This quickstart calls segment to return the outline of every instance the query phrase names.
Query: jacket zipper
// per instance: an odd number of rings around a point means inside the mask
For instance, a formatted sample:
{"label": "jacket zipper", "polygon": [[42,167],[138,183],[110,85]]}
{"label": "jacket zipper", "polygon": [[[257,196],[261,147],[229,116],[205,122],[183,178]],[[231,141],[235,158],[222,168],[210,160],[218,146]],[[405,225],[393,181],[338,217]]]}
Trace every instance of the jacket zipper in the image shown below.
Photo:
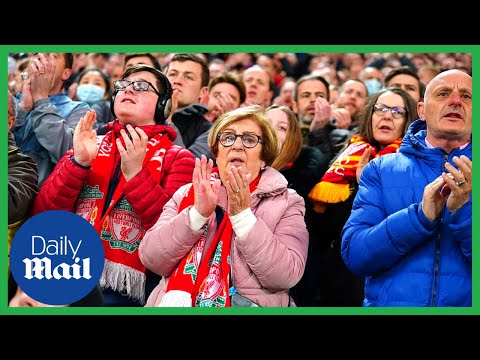
{"label": "jacket zipper", "polygon": [[[440,234],[442,226],[443,213],[442,211],[442,216],[440,219],[440,224],[439,228],[435,242],[435,246],[434,267],[434,280],[432,292],[432,296],[430,306],[436,306],[438,294],[439,271],[440,259],[440,251],[441,243]],[[445,164],[448,160],[448,154],[444,154],[443,159],[444,157],[443,169]]]}

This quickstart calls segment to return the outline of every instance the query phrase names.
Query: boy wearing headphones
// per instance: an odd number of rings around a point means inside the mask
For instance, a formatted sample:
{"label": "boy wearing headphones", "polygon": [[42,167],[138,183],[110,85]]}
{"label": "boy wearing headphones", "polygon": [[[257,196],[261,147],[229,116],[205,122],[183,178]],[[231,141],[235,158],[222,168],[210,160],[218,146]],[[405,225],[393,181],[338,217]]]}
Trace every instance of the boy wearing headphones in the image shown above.
{"label": "boy wearing headphones", "polygon": [[105,306],[142,306],[149,293],[158,280],[149,281],[148,272],[138,258],[138,247],[145,233],[158,219],[165,204],[179,187],[192,181],[194,158],[189,151],[172,143],[176,136],[175,130],[165,123],[171,111],[171,89],[169,81],[163,73],[147,65],[139,64],[126,68],[121,80],[116,81],[111,106],[115,119],[104,138],[97,137],[93,128],[96,117],[95,111],[90,111],[78,122],[73,139],[73,147],[59,163],[42,188],[34,204],[34,214],[49,210],[66,210],[75,212],[82,216],[94,226],[103,241],[105,253],[105,266],[100,282],[103,290]]}

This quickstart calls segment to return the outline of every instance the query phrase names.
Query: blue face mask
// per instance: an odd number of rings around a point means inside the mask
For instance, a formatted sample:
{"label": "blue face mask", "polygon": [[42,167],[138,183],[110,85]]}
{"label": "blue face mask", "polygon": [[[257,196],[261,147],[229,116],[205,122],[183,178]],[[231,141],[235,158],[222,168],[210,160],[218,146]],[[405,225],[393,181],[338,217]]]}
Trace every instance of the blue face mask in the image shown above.
{"label": "blue face mask", "polygon": [[382,85],[377,79],[373,78],[365,81],[364,82],[367,88],[369,96],[377,92],[381,89]]}
{"label": "blue face mask", "polygon": [[82,84],[77,87],[77,98],[81,101],[87,102],[90,106],[91,105],[98,102],[102,100],[106,90],[96,85],[88,84]]}

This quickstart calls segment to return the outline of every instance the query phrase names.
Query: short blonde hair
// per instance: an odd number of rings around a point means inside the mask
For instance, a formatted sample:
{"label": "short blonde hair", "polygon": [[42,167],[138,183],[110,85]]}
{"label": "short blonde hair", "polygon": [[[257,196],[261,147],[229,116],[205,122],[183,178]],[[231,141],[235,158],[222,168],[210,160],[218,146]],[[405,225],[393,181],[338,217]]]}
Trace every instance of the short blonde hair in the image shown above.
{"label": "short blonde hair", "polygon": [[265,114],[265,110],[257,105],[252,105],[254,106],[241,107],[226,113],[222,115],[213,123],[208,136],[208,142],[212,154],[217,158],[219,145],[218,135],[221,131],[231,124],[241,120],[248,119],[252,120],[258,124],[261,130],[262,145],[261,160],[265,161],[266,165],[270,166],[279,152],[278,140],[275,132]]}

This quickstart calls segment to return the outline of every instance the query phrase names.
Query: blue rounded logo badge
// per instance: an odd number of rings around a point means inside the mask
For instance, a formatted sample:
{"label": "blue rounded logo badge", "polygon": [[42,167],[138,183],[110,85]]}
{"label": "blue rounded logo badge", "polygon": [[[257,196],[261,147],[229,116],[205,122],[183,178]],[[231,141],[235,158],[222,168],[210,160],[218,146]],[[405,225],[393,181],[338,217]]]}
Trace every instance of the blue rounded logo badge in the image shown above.
{"label": "blue rounded logo badge", "polygon": [[103,246],[100,237],[91,224],[82,217],[74,213],[60,210],[54,210],[41,213],[30,218],[18,229],[12,242],[10,253],[10,265],[12,274],[19,287],[27,294],[34,299],[47,305],[68,305],[81,299],[89,293],[97,284],[103,271],[105,258]]}

